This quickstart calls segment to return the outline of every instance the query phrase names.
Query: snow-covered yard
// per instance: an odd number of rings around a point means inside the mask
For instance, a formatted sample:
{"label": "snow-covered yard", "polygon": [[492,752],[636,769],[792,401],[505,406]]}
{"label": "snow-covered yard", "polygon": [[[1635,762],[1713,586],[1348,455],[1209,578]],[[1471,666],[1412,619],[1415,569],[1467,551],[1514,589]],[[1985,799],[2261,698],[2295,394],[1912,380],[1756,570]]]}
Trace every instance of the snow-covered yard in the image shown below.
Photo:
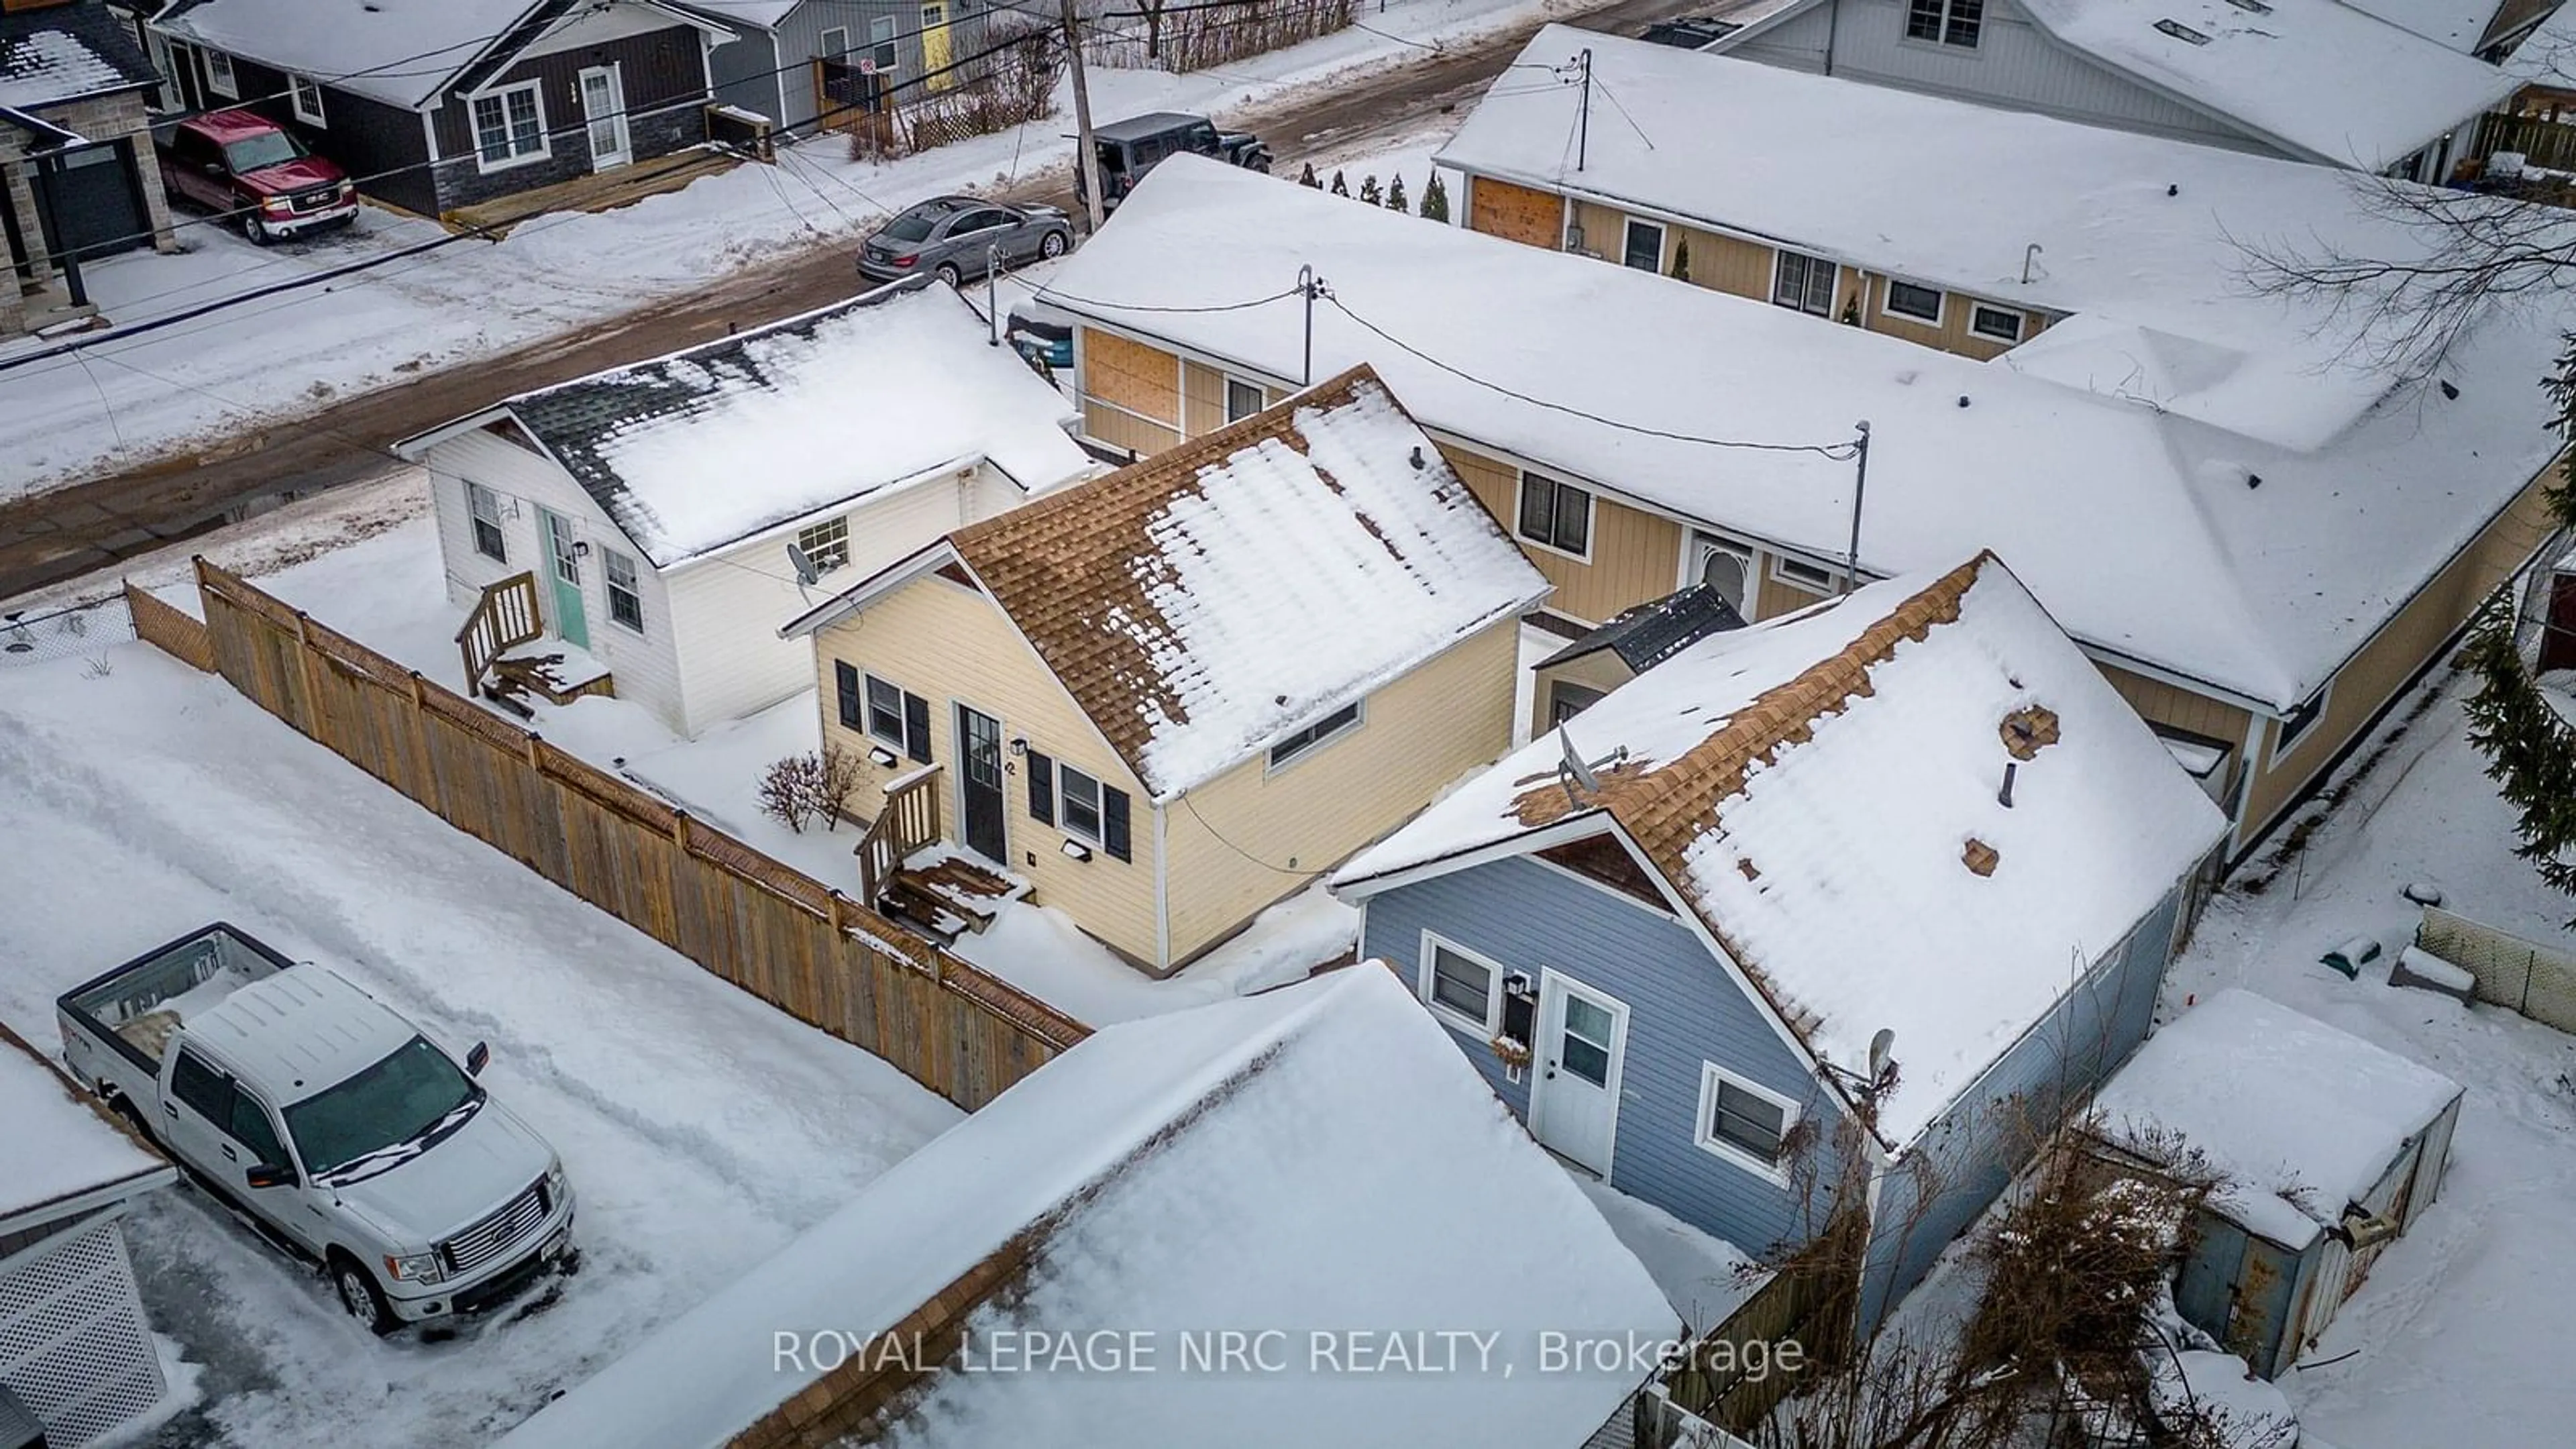
{"label": "snow-covered yard", "polygon": [[[1056,116],[885,164],[854,159],[838,135],[781,148],[776,166],[746,164],[612,212],[551,214],[517,226],[498,242],[467,240],[325,284],[234,307],[129,340],[101,339],[82,351],[0,373],[0,498],[53,486],[313,405],[486,355],[696,289],[731,270],[864,235],[894,210],[939,192],[1008,186],[1069,159],[1070,104],[1060,95]],[[1217,114],[1290,100],[1535,16],[1579,14],[1589,0],[1395,0],[1358,27],[1274,53],[1187,75],[1096,67],[1089,73],[1094,114],[1103,121],[1161,108]],[[103,311],[120,327],[172,315],[207,302],[415,245],[442,234],[433,223],[369,207],[354,230],[264,250],[215,225],[183,225],[184,256],[132,254],[92,265],[88,279]],[[1411,136],[1340,146],[1321,136],[1273,139],[1291,150],[1314,146],[1328,165],[1369,148],[1403,153],[1367,169],[1403,174],[1417,199],[1438,141]],[[0,347],[0,359],[41,345],[31,339]]]}
{"label": "snow-covered yard", "polygon": [[380,1343],[337,1311],[324,1287],[190,1190],[166,1195],[136,1216],[130,1233],[155,1323],[198,1366],[202,1400],[154,1442],[261,1446],[484,1442],[789,1240],[961,1115],[877,1059],[776,1012],[462,834],[298,736],[223,685],[137,643],[0,674],[0,819],[9,822],[8,904],[0,920],[0,1018],[44,1049],[58,1049],[52,997],[143,949],[212,919],[229,919],[297,958],[327,963],[450,1041],[491,1043],[490,1087],[559,1148],[579,1193],[584,1269],[552,1291],[436,1343],[408,1333]]}

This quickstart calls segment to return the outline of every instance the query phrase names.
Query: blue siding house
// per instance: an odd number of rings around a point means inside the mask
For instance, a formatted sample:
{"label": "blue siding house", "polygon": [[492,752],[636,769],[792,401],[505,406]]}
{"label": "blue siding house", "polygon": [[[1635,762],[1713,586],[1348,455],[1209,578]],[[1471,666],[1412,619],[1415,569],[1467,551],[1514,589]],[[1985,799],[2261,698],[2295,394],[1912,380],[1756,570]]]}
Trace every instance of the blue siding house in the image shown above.
{"label": "blue siding house", "polygon": [[1538,1141],[1568,1163],[1760,1256],[1794,1252],[1844,1209],[1868,1214],[1860,1322],[1872,1324],[1992,1200],[2062,1113],[2146,1038],[2188,884],[2225,832],[2219,812],[2001,562],[1983,553],[1945,574],[1891,580],[1796,615],[1700,640],[1478,777],[1336,873],[1335,892],[1364,906],[1362,953],[1389,961]]}

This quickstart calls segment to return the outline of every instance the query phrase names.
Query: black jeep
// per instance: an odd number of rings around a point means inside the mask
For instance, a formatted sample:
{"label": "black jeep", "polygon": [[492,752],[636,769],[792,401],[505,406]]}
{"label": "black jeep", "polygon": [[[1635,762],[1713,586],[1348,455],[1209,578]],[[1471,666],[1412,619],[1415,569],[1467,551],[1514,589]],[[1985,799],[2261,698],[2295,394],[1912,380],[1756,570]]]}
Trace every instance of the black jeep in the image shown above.
{"label": "black jeep", "polygon": [[[1113,210],[1153,166],[1169,156],[1185,152],[1207,156],[1266,174],[1272,167],[1270,148],[1249,132],[1220,132],[1208,118],[1181,113],[1161,112],[1122,120],[1094,130],[1105,214]],[[1081,167],[1075,167],[1076,195],[1083,196],[1085,184]]]}

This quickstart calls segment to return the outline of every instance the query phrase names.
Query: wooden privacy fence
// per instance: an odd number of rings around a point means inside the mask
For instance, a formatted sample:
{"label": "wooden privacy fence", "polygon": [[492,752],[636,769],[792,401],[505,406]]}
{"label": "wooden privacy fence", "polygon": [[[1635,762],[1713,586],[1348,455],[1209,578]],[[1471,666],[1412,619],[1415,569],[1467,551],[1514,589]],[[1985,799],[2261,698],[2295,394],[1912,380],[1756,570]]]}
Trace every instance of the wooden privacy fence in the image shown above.
{"label": "wooden privacy fence", "polygon": [[128,582],[124,586],[124,594],[137,637],[204,672],[214,672],[215,666],[209,632],[204,624]]}
{"label": "wooden privacy fence", "polygon": [[2434,906],[2424,907],[2415,945],[2468,971],[2475,979],[2474,999],[2503,1007],[2564,1032],[2576,1033],[2576,952],[2520,938]]}
{"label": "wooden privacy fence", "polygon": [[837,892],[516,727],[201,559],[196,566],[212,668],[255,703],[461,829],[769,1003],[895,1064],[914,1079],[971,1112],[1087,1034],[1089,1029]]}

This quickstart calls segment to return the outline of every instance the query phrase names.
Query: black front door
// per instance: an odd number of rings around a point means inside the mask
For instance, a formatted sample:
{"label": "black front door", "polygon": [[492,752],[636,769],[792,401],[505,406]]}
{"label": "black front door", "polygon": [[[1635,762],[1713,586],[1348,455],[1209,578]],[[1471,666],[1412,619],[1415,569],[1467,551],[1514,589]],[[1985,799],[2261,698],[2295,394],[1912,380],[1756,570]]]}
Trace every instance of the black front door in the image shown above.
{"label": "black front door", "polygon": [[1007,863],[1004,823],[1003,750],[1000,722],[961,703],[956,708],[960,746],[963,837],[968,849],[998,863]]}

